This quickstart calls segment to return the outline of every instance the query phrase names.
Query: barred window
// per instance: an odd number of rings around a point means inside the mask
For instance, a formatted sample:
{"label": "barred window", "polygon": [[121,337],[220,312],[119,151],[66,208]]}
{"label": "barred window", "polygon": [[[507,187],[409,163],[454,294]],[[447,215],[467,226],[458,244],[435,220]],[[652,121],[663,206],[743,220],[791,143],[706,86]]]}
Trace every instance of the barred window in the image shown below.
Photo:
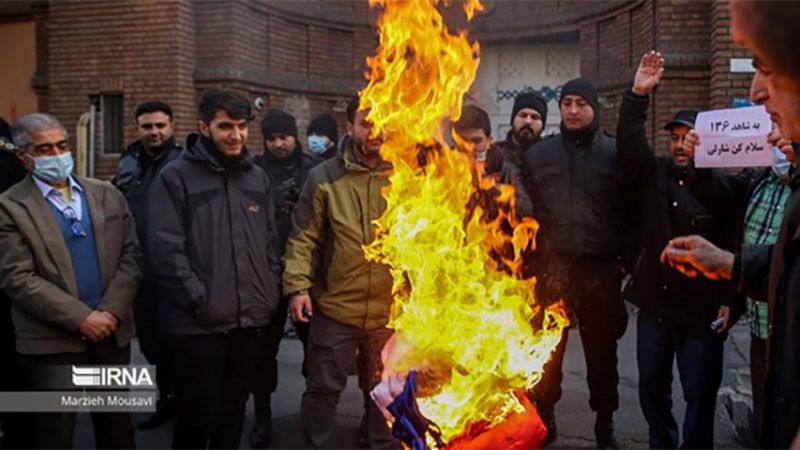
{"label": "barred window", "polygon": [[106,154],[121,154],[124,150],[124,132],[123,128],[124,124],[123,93],[103,93],[100,97],[100,108],[102,116],[102,151]]}

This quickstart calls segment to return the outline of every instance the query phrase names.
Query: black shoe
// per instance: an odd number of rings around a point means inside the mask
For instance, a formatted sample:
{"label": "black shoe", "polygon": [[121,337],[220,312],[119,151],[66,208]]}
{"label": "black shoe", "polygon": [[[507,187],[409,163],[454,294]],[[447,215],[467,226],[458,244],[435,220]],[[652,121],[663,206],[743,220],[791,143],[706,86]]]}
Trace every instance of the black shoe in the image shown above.
{"label": "black shoe", "polygon": [[358,428],[357,435],[357,444],[358,448],[365,449],[370,449],[371,445],[369,433],[369,422],[367,412],[362,417]]}
{"label": "black shoe", "polygon": [[169,397],[157,401],[156,412],[148,418],[142,421],[138,422],[137,427],[141,430],[146,430],[158,427],[167,423],[174,419],[176,413],[175,408],[175,402],[174,397]]}
{"label": "black shoe", "polygon": [[547,430],[547,435],[545,439],[542,444],[543,447],[548,445],[556,441],[558,434],[557,429],[557,425],[556,421],[553,407],[548,407],[542,406],[540,410],[537,411],[541,419]]}
{"label": "black shoe", "polygon": [[256,418],[253,428],[250,435],[250,447],[253,449],[265,449],[269,444],[271,437],[271,430],[272,426],[270,418]]}
{"label": "black shoe", "polygon": [[613,415],[612,413],[598,413],[595,425],[595,433],[597,448],[600,449],[619,449],[620,446],[614,434]]}

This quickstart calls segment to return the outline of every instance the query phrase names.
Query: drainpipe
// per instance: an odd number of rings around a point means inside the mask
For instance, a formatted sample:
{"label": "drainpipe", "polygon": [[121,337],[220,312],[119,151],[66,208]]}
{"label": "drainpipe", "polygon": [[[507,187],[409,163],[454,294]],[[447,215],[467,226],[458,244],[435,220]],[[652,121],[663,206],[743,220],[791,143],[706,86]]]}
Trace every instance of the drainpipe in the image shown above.
{"label": "drainpipe", "polygon": [[96,121],[98,96],[90,96],[89,122],[88,157],[88,178],[94,178],[95,172],[96,135]]}

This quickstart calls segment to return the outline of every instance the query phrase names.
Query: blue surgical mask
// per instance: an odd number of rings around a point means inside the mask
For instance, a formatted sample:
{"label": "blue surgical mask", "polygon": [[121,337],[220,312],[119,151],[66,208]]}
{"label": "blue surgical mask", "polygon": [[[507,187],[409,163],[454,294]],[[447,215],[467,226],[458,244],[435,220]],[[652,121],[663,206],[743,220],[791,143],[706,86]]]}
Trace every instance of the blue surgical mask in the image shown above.
{"label": "blue surgical mask", "polygon": [[43,180],[53,183],[57,183],[62,182],[67,179],[72,172],[74,167],[74,162],[70,151],[56,156],[50,156],[34,157],[33,160],[35,164],[34,175]]}
{"label": "blue surgical mask", "polygon": [[308,136],[308,146],[310,151],[315,154],[320,155],[324,153],[328,148],[330,144],[330,139],[326,136],[310,135],[312,136]]}
{"label": "blue surgical mask", "polygon": [[773,147],[773,162],[771,168],[773,172],[777,177],[783,181],[788,181],[790,178],[791,162],[786,158],[785,154],[775,147]]}

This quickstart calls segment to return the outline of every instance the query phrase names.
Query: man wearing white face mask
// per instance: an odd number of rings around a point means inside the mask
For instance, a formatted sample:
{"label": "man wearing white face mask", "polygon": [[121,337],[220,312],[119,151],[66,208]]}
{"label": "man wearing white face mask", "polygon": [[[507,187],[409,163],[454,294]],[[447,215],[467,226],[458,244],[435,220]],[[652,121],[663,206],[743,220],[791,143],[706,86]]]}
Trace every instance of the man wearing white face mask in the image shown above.
{"label": "man wearing white face mask", "polygon": [[[20,150],[19,155],[31,174],[0,196],[0,286],[12,300],[12,314],[17,338],[16,345],[30,389],[44,390],[69,383],[71,372],[61,373],[55,366],[93,364],[128,365],[130,360],[130,341],[133,330],[132,306],[141,276],[142,259],[132,216],[123,195],[111,184],[72,175],[73,163],[64,126],[49,114],[36,113],[21,117],[12,128],[13,140]],[[34,446],[38,448],[71,448],[73,444],[75,413],[48,413],[35,415]],[[97,448],[131,448],[135,445],[131,416],[127,413],[92,413]]]}
{"label": "man wearing white face mask", "polygon": [[308,127],[308,146],[311,153],[326,160],[336,156],[337,152],[338,133],[336,120],[329,114],[322,114],[312,120]]}
{"label": "man wearing white face mask", "polygon": [[[774,146],[772,167],[760,169],[748,169],[735,174],[724,171],[701,169],[696,169],[688,179],[689,190],[699,201],[711,209],[721,212],[737,210],[736,243],[743,245],[773,245],[777,241],[786,203],[791,193],[790,179],[794,168],[787,155],[795,155],[791,143],[781,137],[777,129],[770,134],[770,139]],[[758,294],[747,296],[747,312],[750,318],[751,336],[750,358],[753,407],[756,429],[756,446],[762,447],[764,443],[757,441],[764,423],[765,403],[764,389],[767,342],[769,332],[768,317],[767,286],[765,284]],[[694,151],[696,139],[689,139],[687,145]]]}

